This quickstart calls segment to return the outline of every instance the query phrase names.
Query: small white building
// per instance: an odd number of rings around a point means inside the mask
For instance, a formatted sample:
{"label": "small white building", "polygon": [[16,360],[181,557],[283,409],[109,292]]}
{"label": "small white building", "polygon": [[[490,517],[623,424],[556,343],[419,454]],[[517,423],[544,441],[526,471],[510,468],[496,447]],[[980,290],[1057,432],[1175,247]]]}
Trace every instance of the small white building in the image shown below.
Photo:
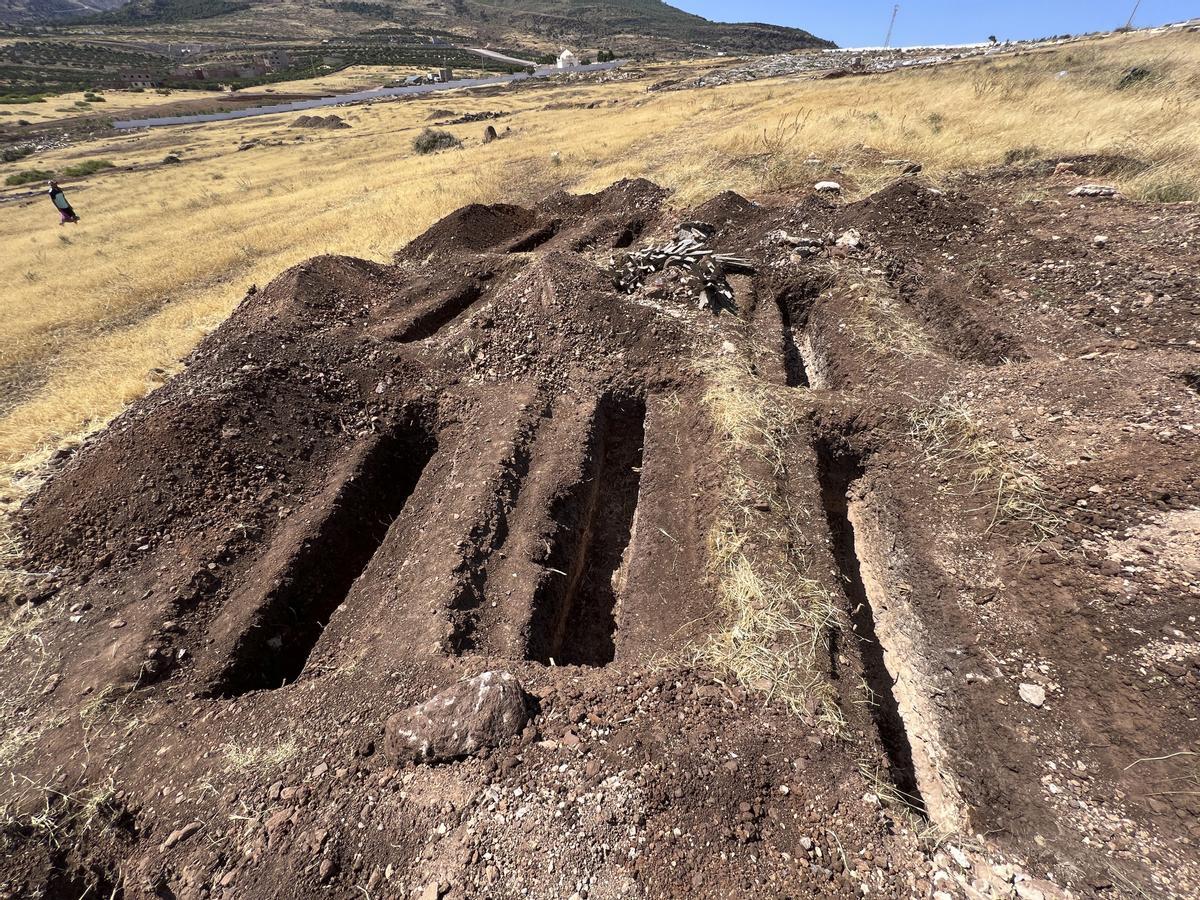
{"label": "small white building", "polygon": [[578,57],[570,49],[564,49],[559,55],[557,61],[557,68],[561,69],[572,68],[579,65]]}

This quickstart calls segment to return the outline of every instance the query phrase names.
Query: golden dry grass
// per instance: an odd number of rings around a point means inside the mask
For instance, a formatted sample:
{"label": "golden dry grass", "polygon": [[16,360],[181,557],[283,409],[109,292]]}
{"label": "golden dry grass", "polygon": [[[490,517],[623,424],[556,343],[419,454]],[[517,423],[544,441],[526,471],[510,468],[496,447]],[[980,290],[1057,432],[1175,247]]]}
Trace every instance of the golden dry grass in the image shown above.
{"label": "golden dry grass", "polygon": [[[776,482],[786,478],[789,443],[797,428],[795,407],[778,389],[754,377],[745,358],[723,354],[719,358],[697,360],[696,367],[708,384],[703,401],[711,420],[724,437],[728,456],[720,514],[708,537],[708,568],[715,581],[724,624],[694,649],[694,660],[743,685],[784,703],[791,709],[840,732],[845,722],[823,668],[830,630],[839,626],[839,614],[832,594],[805,570],[807,556],[796,549],[805,546],[805,523],[797,520]],[[750,475],[763,464],[772,478]]]}
{"label": "golden dry grass", "polygon": [[[323,93],[357,91],[380,86],[411,75],[428,74],[430,66],[373,66],[359,65],[346,68],[307,79],[269,85],[276,93],[307,92]],[[474,68],[454,67],[454,77],[483,77],[498,73]]]}
{"label": "golden dry grass", "polygon": [[[932,176],[999,163],[1011,149],[1035,147],[1038,154],[1121,153],[1153,163],[1149,172],[1115,177],[1131,195],[1185,200],[1200,193],[1200,36],[1175,34],[1119,36],[1040,53],[869,78],[828,81],[785,79],[696,91],[646,93],[647,79],[596,85],[528,88],[485,97],[447,93],[424,99],[337,110],[355,126],[345,131],[305,133],[287,129],[292,115],[122,135],[0,166],[0,177],[25,168],[53,168],[94,156],[121,164],[158,162],[168,151],[182,151],[185,165],[104,173],[68,190],[84,222],[62,229],[45,198],[0,206],[0,283],[5,284],[0,326],[0,501],[19,498],[25,475],[57,444],[107,421],[127,403],[158,383],[202,336],[228,314],[251,283],[263,284],[286,267],[318,253],[344,253],[381,260],[441,216],[469,201],[529,200],[551,189],[594,190],[622,177],[647,176],[673,189],[682,205],[730,188],[746,193],[805,187],[819,172],[804,161],[812,156],[840,164],[860,192],[875,188],[895,173],[877,164],[885,156],[920,159]],[[419,158],[410,143],[434,106],[462,111],[504,110],[512,133],[497,143],[482,145],[480,124],[451,127],[467,147]],[[549,104],[618,98],[619,105],[594,109],[547,109]],[[1135,64],[1149,69],[1154,77],[1118,90],[1122,72]],[[243,137],[284,143],[236,152]]]}
{"label": "golden dry grass", "polygon": [[85,92],[81,91],[52,95],[34,103],[0,104],[0,113],[8,112],[13,117],[40,124],[76,116],[97,116],[116,117],[154,103],[163,103],[178,99],[217,99],[223,95],[218,91],[200,91],[174,92],[169,96],[159,95],[152,91],[141,92],[112,90],[101,90],[98,94],[104,98],[103,102],[89,103],[84,107],[75,106],[85,102]]}
{"label": "golden dry grass", "polygon": [[1063,524],[1062,518],[1047,507],[1048,495],[1042,479],[1027,461],[1011,448],[1000,443],[990,427],[984,424],[984,417],[965,400],[947,395],[931,405],[915,411],[910,418],[910,434],[923,448],[927,459],[937,465],[952,465],[964,468],[968,479],[967,493],[980,497],[986,504],[980,509],[989,516],[988,531],[1000,523],[1018,522],[1027,525],[1039,540],[1057,533]]}
{"label": "golden dry grass", "polygon": [[[40,124],[76,116],[97,116],[121,118],[148,107],[181,101],[210,100],[216,102],[231,96],[223,92],[210,90],[171,90],[163,95],[154,90],[137,91],[104,89],[97,92],[104,102],[87,102],[83,91],[51,95],[35,103],[0,104],[0,117],[10,117]],[[304,79],[249,88],[242,92],[256,95],[266,93],[286,94],[297,93],[328,94],[350,92],[374,88],[402,79],[407,76],[428,73],[429,66],[365,66],[354,66]],[[456,77],[477,77],[497,74],[479,68],[455,68]]]}

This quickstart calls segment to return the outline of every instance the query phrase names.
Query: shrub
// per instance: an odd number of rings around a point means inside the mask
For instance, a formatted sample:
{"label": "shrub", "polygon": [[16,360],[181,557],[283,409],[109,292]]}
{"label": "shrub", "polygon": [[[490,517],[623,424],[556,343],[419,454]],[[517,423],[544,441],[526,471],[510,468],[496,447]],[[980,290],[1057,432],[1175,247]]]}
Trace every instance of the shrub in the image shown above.
{"label": "shrub", "polygon": [[7,163],[17,161],[29,155],[33,152],[33,148],[28,145],[19,146],[5,147],[0,153],[0,161]]}
{"label": "shrub", "polygon": [[1179,177],[1165,176],[1151,179],[1138,184],[1131,193],[1134,198],[1139,200],[1162,203],[1175,203],[1200,200],[1200,186],[1194,181]]}
{"label": "shrub", "polygon": [[462,147],[462,142],[452,134],[446,131],[424,128],[413,141],[413,150],[419,154],[427,154],[441,150]]}
{"label": "shrub", "polygon": [[1153,73],[1150,69],[1140,66],[1135,66],[1126,71],[1116,85],[1117,89],[1120,90],[1128,88],[1153,77]]}
{"label": "shrub", "polygon": [[72,177],[79,177],[89,175],[98,171],[115,167],[111,161],[102,159],[87,160],[87,161],[67,167],[63,171],[64,175]]}
{"label": "shrub", "polygon": [[1004,166],[1010,166],[1020,163],[1032,161],[1037,158],[1040,152],[1038,147],[1034,146],[1026,146],[1028,147],[1012,148],[1006,152],[1003,159]]}
{"label": "shrub", "polygon": [[49,180],[54,177],[55,172],[49,171],[32,169],[8,175],[4,183],[9,186],[21,185],[33,182]]}

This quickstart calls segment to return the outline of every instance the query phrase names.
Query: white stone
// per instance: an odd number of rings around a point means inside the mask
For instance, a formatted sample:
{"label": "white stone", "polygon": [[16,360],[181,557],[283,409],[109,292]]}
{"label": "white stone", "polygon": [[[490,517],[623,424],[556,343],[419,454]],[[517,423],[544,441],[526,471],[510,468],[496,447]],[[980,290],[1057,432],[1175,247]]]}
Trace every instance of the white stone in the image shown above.
{"label": "white stone", "polygon": [[836,239],[836,246],[843,247],[850,249],[856,249],[862,244],[862,238],[860,232],[855,229],[849,229]]}
{"label": "white stone", "polygon": [[1114,187],[1106,185],[1090,184],[1084,184],[1075,188],[1070,192],[1070,196],[1111,197],[1119,196],[1119,192]]}
{"label": "white stone", "polygon": [[1022,683],[1019,687],[1019,695],[1022,701],[1040,708],[1044,703],[1046,698],[1046,693],[1044,689],[1038,685],[1027,683]]}
{"label": "white stone", "polygon": [[948,851],[955,862],[961,869],[968,870],[971,868],[971,862],[964,852],[959,848],[949,844]]}

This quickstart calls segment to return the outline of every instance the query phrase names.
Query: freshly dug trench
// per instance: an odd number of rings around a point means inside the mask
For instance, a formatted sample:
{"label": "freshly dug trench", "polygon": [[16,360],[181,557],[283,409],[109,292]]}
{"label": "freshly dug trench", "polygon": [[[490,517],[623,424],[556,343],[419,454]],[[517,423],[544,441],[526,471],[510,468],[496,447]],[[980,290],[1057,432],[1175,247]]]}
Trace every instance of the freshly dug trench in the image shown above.
{"label": "freshly dug trench", "polygon": [[122,900],[126,896],[122,888],[107,881],[89,881],[86,876],[76,876],[71,873],[54,873],[47,882],[44,897],[48,900],[74,900],[78,898],[97,897],[106,900]]}
{"label": "freshly dug trench", "polygon": [[643,398],[620,398],[610,395],[601,400],[593,421],[587,467],[583,478],[555,504],[552,515],[559,528],[545,566],[547,571],[534,597],[526,658],[548,663],[602,666],[614,660],[615,609],[619,591],[614,585],[632,536],[640,483],[646,410]]}
{"label": "freshly dug trench", "polygon": [[791,295],[786,292],[777,295],[776,302],[781,320],[786,385],[790,387],[809,387],[810,383],[806,365],[796,339],[796,334],[798,323],[793,321],[793,305]]}
{"label": "freshly dug trench", "polygon": [[480,298],[483,292],[482,284],[472,282],[429,308],[418,313],[412,320],[395,338],[400,343],[414,342],[430,337],[466,311]]}
{"label": "freshly dug trench", "polygon": [[214,688],[215,695],[236,696],[253,690],[277,688],[298,678],[322,632],[382,543],[418,482],[437,445],[433,439],[420,425],[405,425],[378,441],[342,490],[330,514],[321,523],[314,537],[303,544],[261,606],[255,620],[235,644],[231,657]]}
{"label": "freshly dug trench", "polygon": [[860,651],[864,678],[871,695],[871,710],[887,759],[890,775],[896,790],[913,809],[925,816],[925,803],[918,784],[911,743],[893,688],[895,681],[885,663],[885,651],[876,629],[874,614],[862,574],[853,524],[850,517],[848,496],[854,484],[863,474],[861,461],[853,456],[839,453],[825,442],[817,445],[819,479],[823,505],[833,544],[833,552],[848,604],[849,616]]}
{"label": "freshly dug trench", "polygon": [[811,357],[811,336],[809,332],[809,315],[814,302],[828,286],[828,280],[820,278],[813,278],[789,285],[774,295],[780,322],[785,378],[785,384],[790,387],[823,387],[822,379],[814,372]]}
{"label": "freshly dug trench", "polygon": [[646,223],[643,219],[636,219],[629,222],[614,239],[612,243],[612,249],[624,249],[630,247],[645,229]]}
{"label": "freshly dug trench", "polygon": [[622,215],[602,218],[571,242],[571,251],[580,252],[595,249],[625,249],[631,246],[643,233],[648,223],[644,218],[628,218]]}
{"label": "freshly dug trench", "polygon": [[534,230],[516,241],[507,248],[507,253],[521,253],[530,252],[552,239],[558,232],[561,226],[561,221],[554,220],[541,227]]}

